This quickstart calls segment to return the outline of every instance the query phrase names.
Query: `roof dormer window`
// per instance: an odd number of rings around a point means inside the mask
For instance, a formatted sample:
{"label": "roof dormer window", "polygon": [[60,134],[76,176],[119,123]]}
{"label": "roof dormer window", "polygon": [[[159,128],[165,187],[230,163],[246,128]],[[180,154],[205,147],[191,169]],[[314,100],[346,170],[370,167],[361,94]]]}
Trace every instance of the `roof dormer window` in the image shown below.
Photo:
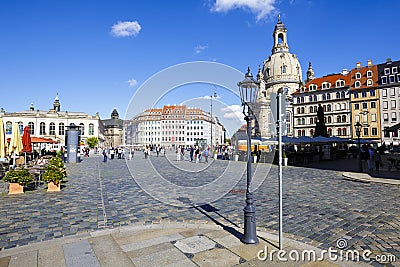
{"label": "roof dormer window", "polygon": [[372,79],[368,79],[367,82],[367,86],[372,86],[373,84],[373,83]]}
{"label": "roof dormer window", "polygon": [[357,72],[355,76],[356,79],[361,79],[361,73]]}
{"label": "roof dormer window", "polygon": [[322,84],[322,89],[329,89],[330,87],[330,83],[326,82],[325,82],[323,83]]}
{"label": "roof dormer window", "polygon": [[337,80],[336,83],[335,87],[339,88],[340,87],[344,87],[344,81],[342,80]]}
{"label": "roof dormer window", "polygon": [[318,87],[314,84],[313,84],[309,86],[309,91],[315,91],[317,88]]}
{"label": "roof dormer window", "polygon": [[384,74],[387,75],[391,74],[390,73],[390,69],[389,68],[385,68],[384,70]]}
{"label": "roof dormer window", "polygon": [[372,77],[372,71],[370,70],[368,71],[367,72],[367,77]]}
{"label": "roof dormer window", "polygon": [[355,87],[358,88],[362,85],[361,84],[360,81],[356,81],[355,83]]}
{"label": "roof dormer window", "polygon": [[394,74],[397,73],[397,67],[393,67],[392,70],[393,75]]}

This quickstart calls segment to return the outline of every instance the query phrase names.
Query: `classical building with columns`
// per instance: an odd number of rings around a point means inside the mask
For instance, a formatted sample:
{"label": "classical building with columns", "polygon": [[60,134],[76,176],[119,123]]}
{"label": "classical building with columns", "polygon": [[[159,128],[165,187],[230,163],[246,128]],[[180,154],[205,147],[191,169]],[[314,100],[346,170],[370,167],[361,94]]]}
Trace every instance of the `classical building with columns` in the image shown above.
{"label": "classical building with columns", "polygon": [[292,102],[293,104],[292,94],[297,91],[302,83],[302,70],[298,59],[296,55],[289,52],[289,48],[286,27],[278,16],[278,21],[274,29],[273,34],[274,43],[272,49],[272,54],[264,61],[262,69],[260,68],[257,75],[257,79],[260,84],[260,88],[257,100],[256,119],[256,131],[260,137],[267,138],[274,135],[275,121],[272,115],[270,103],[271,99],[271,93],[277,94],[278,90],[282,88],[284,96],[286,100],[286,119],[286,129],[283,135],[293,136],[293,113]]}
{"label": "classical building with columns", "polygon": [[11,137],[13,123],[18,123],[21,136],[25,126],[29,126],[31,136],[47,138],[51,139],[62,145],[65,145],[65,134],[68,126],[72,124],[79,126],[81,133],[81,141],[85,141],[88,137],[97,137],[101,143],[104,139],[104,128],[98,113],[92,115],[82,112],[61,111],[61,106],[58,94],[54,101],[52,109],[46,110],[35,110],[34,105],[31,103],[29,110],[14,112],[8,112],[1,107],[0,118],[2,118],[5,125],[6,135],[7,138]]}

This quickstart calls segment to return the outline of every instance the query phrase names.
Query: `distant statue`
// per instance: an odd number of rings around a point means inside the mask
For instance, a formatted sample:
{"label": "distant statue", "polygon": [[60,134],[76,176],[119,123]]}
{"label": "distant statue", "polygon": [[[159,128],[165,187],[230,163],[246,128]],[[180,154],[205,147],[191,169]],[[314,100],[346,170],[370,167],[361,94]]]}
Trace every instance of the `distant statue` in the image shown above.
{"label": "distant statue", "polygon": [[322,104],[319,104],[317,112],[317,117],[319,122],[324,123],[324,111],[322,106],[320,105]]}

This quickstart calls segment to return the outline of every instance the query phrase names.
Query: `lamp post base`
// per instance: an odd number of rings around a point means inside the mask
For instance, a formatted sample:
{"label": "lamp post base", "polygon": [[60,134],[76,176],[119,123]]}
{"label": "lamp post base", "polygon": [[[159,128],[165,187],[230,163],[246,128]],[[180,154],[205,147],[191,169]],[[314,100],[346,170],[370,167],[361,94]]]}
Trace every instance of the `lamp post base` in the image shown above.
{"label": "lamp post base", "polygon": [[255,205],[254,207],[253,202],[252,193],[247,192],[246,195],[246,201],[247,205],[246,206],[243,210],[244,210],[244,233],[241,239],[242,242],[246,244],[258,244],[258,240],[256,232],[256,226],[255,209]]}

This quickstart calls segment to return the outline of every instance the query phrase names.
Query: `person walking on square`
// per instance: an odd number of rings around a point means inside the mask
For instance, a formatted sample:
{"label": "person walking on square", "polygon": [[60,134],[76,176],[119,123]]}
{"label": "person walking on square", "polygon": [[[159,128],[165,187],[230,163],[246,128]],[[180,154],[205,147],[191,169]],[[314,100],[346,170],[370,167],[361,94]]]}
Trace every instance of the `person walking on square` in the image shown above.
{"label": "person walking on square", "polygon": [[199,163],[200,151],[198,147],[197,147],[195,151],[195,162],[198,163]]}
{"label": "person walking on square", "polygon": [[209,148],[208,148],[204,150],[203,155],[204,153],[205,163],[208,163],[209,152]]}
{"label": "person walking on square", "polygon": [[113,146],[110,150],[110,159],[113,160],[114,159],[115,151]]}
{"label": "person walking on square", "polygon": [[103,162],[107,162],[108,155],[107,150],[105,147],[102,152],[103,156]]}
{"label": "person walking on square", "polygon": [[194,150],[193,146],[190,146],[190,159],[192,163],[193,161]]}
{"label": "person walking on square", "polygon": [[375,169],[378,173],[379,171],[379,169],[381,161],[381,156],[378,150],[376,149],[375,151],[374,149],[373,156],[372,158],[375,163]]}

